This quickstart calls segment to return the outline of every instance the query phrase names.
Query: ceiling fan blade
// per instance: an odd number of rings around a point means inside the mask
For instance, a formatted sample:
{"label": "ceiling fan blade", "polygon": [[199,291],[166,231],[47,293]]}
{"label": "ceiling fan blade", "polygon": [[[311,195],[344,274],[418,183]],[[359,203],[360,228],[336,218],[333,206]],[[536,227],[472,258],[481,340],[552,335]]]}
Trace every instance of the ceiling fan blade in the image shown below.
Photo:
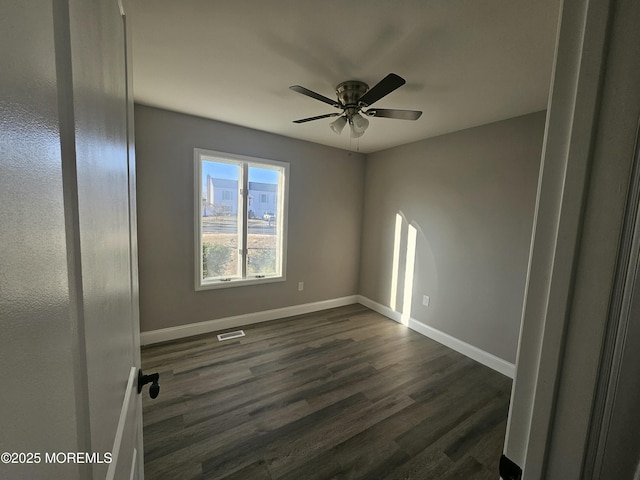
{"label": "ceiling fan blade", "polygon": [[375,117],[388,118],[408,120],[417,120],[422,115],[421,111],[408,110],[388,109],[375,109],[375,108],[364,112],[366,115]]}
{"label": "ceiling fan blade", "polygon": [[295,85],[288,87],[292,90],[296,92],[310,97],[328,104],[337,108],[341,108],[342,107],[337,100],[333,100],[329,98],[319,94],[299,85]]}
{"label": "ceiling fan blade", "polygon": [[311,117],[297,120],[294,120],[293,123],[305,123],[307,122],[325,118],[338,116],[342,114],[340,113],[329,113],[331,114],[326,114],[318,116]]}
{"label": "ceiling fan blade", "polygon": [[358,101],[358,103],[368,106],[382,98],[406,83],[406,81],[401,77],[393,73],[391,73],[366,92]]}

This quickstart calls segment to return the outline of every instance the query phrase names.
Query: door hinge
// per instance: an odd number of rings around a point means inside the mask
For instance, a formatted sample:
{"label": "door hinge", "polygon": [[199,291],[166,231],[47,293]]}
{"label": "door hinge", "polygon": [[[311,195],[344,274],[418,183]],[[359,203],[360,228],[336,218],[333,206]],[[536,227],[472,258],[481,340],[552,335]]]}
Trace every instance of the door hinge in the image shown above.
{"label": "door hinge", "polygon": [[500,477],[504,480],[522,480],[522,469],[515,463],[503,454],[500,459],[499,468],[499,473]]}

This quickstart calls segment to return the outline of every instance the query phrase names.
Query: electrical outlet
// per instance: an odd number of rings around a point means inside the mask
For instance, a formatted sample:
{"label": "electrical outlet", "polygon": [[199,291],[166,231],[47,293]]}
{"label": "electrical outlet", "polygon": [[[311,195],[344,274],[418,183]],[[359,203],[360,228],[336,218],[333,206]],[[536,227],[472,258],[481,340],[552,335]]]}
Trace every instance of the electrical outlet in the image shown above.
{"label": "electrical outlet", "polygon": [[298,291],[303,291],[304,289],[304,282],[298,282]]}
{"label": "electrical outlet", "polygon": [[426,295],[423,295],[423,302],[422,302],[424,306],[429,306],[430,302],[430,297]]}

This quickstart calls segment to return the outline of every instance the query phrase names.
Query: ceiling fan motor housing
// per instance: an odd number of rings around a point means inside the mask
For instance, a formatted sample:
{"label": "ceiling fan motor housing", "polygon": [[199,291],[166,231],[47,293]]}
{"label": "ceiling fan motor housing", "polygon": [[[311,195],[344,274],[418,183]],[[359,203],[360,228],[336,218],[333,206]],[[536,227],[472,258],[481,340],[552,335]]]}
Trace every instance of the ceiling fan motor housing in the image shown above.
{"label": "ceiling fan motor housing", "polygon": [[358,101],[366,92],[369,88],[366,83],[359,81],[352,80],[340,83],[336,88],[336,94],[339,100],[345,107],[345,112],[349,118],[358,112],[361,107],[358,103]]}

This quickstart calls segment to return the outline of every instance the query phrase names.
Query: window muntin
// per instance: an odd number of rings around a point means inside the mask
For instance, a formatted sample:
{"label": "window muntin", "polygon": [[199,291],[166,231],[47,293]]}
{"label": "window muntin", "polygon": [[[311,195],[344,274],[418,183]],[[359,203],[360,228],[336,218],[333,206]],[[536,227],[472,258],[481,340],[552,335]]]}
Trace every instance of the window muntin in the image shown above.
{"label": "window muntin", "polygon": [[196,223],[196,290],[207,289],[270,281],[280,281],[285,279],[288,163],[195,149],[197,194]]}

